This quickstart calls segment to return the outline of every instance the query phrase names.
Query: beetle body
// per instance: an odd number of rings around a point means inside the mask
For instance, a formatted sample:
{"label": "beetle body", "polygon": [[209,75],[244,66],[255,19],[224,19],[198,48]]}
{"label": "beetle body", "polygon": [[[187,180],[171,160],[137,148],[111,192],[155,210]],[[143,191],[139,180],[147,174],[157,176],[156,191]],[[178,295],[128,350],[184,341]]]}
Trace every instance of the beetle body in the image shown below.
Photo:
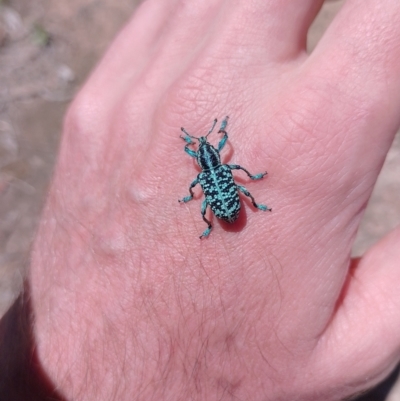
{"label": "beetle body", "polygon": [[[225,145],[228,138],[227,133],[225,129],[228,121],[228,116],[222,122],[221,126],[218,132],[225,134],[216,148],[207,141],[207,137],[211,134],[218,120],[214,120],[212,127],[207,135],[199,138],[192,136],[183,128],[180,129],[185,133],[185,136],[181,136],[187,143],[184,149],[186,153],[195,158],[202,171],[198,175],[196,179],[192,182],[189,188],[190,195],[185,197],[179,201],[185,203],[193,199],[193,187],[199,184],[202,188],[205,198],[202,205],[201,212],[203,220],[208,224],[208,227],[199,238],[208,236],[212,228],[211,222],[205,216],[208,205],[216,217],[230,223],[234,222],[238,218],[241,206],[240,204],[239,191],[249,197],[255,207],[263,211],[270,210],[267,206],[256,203],[254,198],[245,187],[235,183],[232,170],[243,170],[253,180],[258,180],[263,178],[267,174],[266,172],[255,175],[250,174],[247,170],[239,165],[230,165],[221,163],[220,152]],[[197,152],[188,147],[194,144],[193,139],[197,139],[199,143]]]}
{"label": "beetle body", "polygon": [[200,185],[204,193],[206,202],[210,207],[216,217],[230,223],[234,222],[238,218],[240,210],[240,202],[237,185],[234,181],[231,169],[226,165],[219,165],[217,167],[201,172],[198,177]]}

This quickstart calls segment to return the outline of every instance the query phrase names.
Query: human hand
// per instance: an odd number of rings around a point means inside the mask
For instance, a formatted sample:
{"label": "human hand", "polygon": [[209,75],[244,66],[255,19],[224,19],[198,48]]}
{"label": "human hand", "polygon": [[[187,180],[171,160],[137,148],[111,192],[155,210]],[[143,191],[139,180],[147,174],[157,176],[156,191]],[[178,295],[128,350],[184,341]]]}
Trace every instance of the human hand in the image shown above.
{"label": "human hand", "polygon": [[[359,261],[350,261],[350,250],[363,211],[399,123],[400,89],[400,3],[396,0],[355,0],[347,2],[313,53],[305,54],[306,33],[321,4],[321,0],[229,2],[214,0],[191,2],[177,1],[146,1],[118,38],[73,104],[67,116],[57,169],[33,252],[30,277],[38,353],[44,369],[69,400],[230,400],[337,400],[374,384],[386,375],[398,360],[400,312],[399,229],[381,241]],[[214,229],[206,240],[197,238],[206,228],[200,214],[200,191],[197,187],[195,199],[183,206],[177,203],[199,171],[184,151],[179,128],[183,126],[196,137],[206,134],[213,119],[230,114],[229,141],[222,154],[223,162],[239,163],[254,173],[269,171],[263,181],[250,182],[244,174],[237,181],[246,185],[257,201],[272,207],[273,213],[258,212],[244,199],[240,220],[231,227],[213,220]],[[209,138],[215,145],[220,137],[213,133]]]}

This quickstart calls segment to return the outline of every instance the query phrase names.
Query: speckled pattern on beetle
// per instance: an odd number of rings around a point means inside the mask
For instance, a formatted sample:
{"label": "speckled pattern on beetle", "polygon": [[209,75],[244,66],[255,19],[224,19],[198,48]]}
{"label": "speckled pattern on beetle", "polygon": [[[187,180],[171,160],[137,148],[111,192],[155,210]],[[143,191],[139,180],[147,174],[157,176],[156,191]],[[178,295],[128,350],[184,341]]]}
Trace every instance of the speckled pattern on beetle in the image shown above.
{"label": "speckled pattern on beetle", "polygon": [[[216,217],[230,223],[234,222],[238,218],[241,205],[238,191],[249,197],[255,207],[263,211],[272,210],[265,205],[257,204],[254,198],[247,189],[243,186],[236,184],[232,174],[232,170],[243,170],[253,180],[258,180],[263,178],[268,173],[266,172],[254,175],[239,165],[221,164],[220,153],[227,141],[228,135],[226,129],[229,117],[227,116],[222,122],[218,133],[224,134],[216,148],[207,141],[207,137],[211,134],[215,127],[218,119],[215,119],[211,128],[206,136],[198,137],[192,136],[182,127],[181,129],[185,135],[180,137],[187,142],[184,148],[185,152],[197,160],[198,164],[202,170],[191,184],[189,188],[190,194],[178,202],[186,203],[193,199],[194,194],[193,189],[198,183],[201,186],[205,196],[201,209],[202,218],[208,226],[199,238],[207,237],[210,233],[212,229],[212,223],[205,217],[207,206],[209,206]],[[198,140],[199,144],[197,152],[188,147],[196,143],[192,139]]]}

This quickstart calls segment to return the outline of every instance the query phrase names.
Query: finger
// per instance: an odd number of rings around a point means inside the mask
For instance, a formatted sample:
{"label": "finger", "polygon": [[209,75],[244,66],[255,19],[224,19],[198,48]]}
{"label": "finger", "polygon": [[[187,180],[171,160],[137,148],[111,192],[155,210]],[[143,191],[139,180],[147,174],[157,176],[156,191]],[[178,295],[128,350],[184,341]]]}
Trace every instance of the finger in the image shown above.
{"label": "finger", "polygon": [[[81,92],[77,96],[68,111],[65,123],[65,134],[75,136],[74,140],[69,142],[78,147],[83,137],[85,144],[84,155],[90,158],[93,165],[99,164],[104,156],[99,146],[102,137],[106,137],[110,129],[117,134],[120,132],[118,125],[126,126],[132,129],[127,135],[142,133],[151,141],[151,136],[146,133],[151,132],[148,119],[152,116],[152,108],[151,104],[157,101],[163,88],[158,88],[154,76],[159,76],[163,84],[167,86],[167,63],[164,63],[164,70],[153,60],[159,60],[161,53],[166,52],[164,44],[169,31],[175,27],[169,23],[179,6],[180,0],[173,0],[162,2],[155,0],[147,0],[140,5],[132,18],[114,41],[95,70],[91,75]],[[138,135],[135,135],[136,144],[140,143]],[[143,115],[142,110],[148,110],[147,115]],[[77,153],[77,149],[72,149],[70,153]],[[141,117],[136,116],[139,108]],[[129,96],[133,91],[135,96]],[[106,150],[110,152],[111,146]]]}
{"label": "finger", "polygon": [[335,315],[320,341],[318,351],[315,357],[321,361],[321,371],[328,372],[330,377],[339,385],[358,391],[375,384],[382,379],[394,368],[400,357],[400,339],[399,335],[400,319],[400,293],[399,289],[400,275],[400,227],[373,247],[353,268],[348,278],[348,283],[340,301]]}
{"label": "finger", "polygon": [[[313,79],[312,87],[315,93],[331,94],[330,99],[324,98],[328,110],[335,110],[334,121],[327,125],[327,130],[332,134],[340,132],[340,141],[353,142],[359,147],[360,143],[355,141],[354,133],[361,132],[366,135],[359,138],[372,148],[379,147],[382,151],[376,161],[380,165],[400,123],[400,116],[398,112],[400,105],[400,20],[400,2],[396,0],[381,1],[377,0],[353,0],[346,3],[332,23],[305,65],[309,79],[309,85]],[[328,136],[329,132],[324,132]]]}
{"label": "finger", "polygon": [[147,70],[151,67],[158,68],[151,65],[151,60],[161,60],[164,71],[170,66],[175,67],[174,61],[178,60],[182,65],[189,55],[195,53],[198,43],[203,41],[219,7],[221,0],[209,0],[204,2],[192,3],[179,0],[172,0],[161,2],[154,0],[147,0],[139,7],[131,20],[118,36],[106,54],[89,82],[95,86],[102,87],[108,83],[126,88],[128,81],[132,82],[132,78],[139,75],[141,71]]}
{"label": "finger", "polygon": [[170,15],[174,13],[178,0],[160,2],[153,0],[149,0],[142,3],[136,10],[132,18],[119,34],[116,38],[91,76],[86,86],[91,86],[104,89],[111,86],[116,86],[126,87],[128,82],[138,75],[145,65],[147,60],[152,56],[152,53],[161,39],[167,22]]}
{"label": "finger", "polygon": [[[287,0],[266,2],[262,0],[256,0],[249,2],[238,1],[234,2],[217,0],[209,0],[205,2],[189,2],[181,1],[171,19],[171,24],[177,27],[172,42],[185,47],[185,53],[191,53],[196,46],[189,47],[187,43],[193,43],[194,38],[198,44],[205,41],[210,34],[213,38],[213,49],[218,48],[218,43],[222,43],[230,49],[233,59],[237,50],[243,59],[243,49],[245,49],[247,58],[251,55],[268,54],[270,59],[275,61],[291,58],[306,50],[306,42],[308,29],[323,3],[323,0],[307,0],[300,2],[293,0]],[[204,29],[204,22],[207,22],[206,29]]]}
{"label": "finger", "polygon": [[[314,176],[312,184],[320,184],[320,195],[327,200],[332,192],[337,195],[334,204],[328,202],[331,211],[347,208],[350,216],[360,215],[370,194],[391,143],[400,123],[400,57],[400,2],[393,0],[382,2],[378,0],[353,0],[346,3],[312,54],[301,66],[298,73],[290,83],[289,96],[280,100],[279,95],[274,98],[272,126],[284,134],[276,141],[277,151],[283,154],[286,161],[294,166],[305,165],[304,169],[298,169],[293,177],[294,181],[300,182],[312,171],[307,167],[318,168],[323,174],[318,175],[324,183]],[[293,152],[288,153],[288,142]]]}
{"label": "finger", "polygon": [[83,133],[87,133],[86,140],[92,141],[95,149],[99,137],[110,128],[105,123],[111,120],[110,115],[114,115],[114,109],[118,106],[119,102],[148,64],[150,58],[154,56],[155,49],[159,42],[163,28],[169,16],[174,10],[177,0],[173,1],[159,2],[155,0],[149,0],[144,2],[139,6],[131,20],[116,38],[97,67],[73,102],[66,117],[66,133],[78,135],[77,142]]}
{"label": "finger", "polygon": [[[187,115],[183,120],[197,121],[201,124],[208,120],[211,109],[217,114],[223,114],[228,109],[242,110],[244,115],[252,108],[254,95],[261,87],[260,81],[255,78],[265,79],[265,73],[269,74],[269,79],[274,82],[280,79],[282,75],[281,61],[289,61],[305,52],[307,31],[312,21],[323,3],[323,0],[307,0],[300,2],[294,0],[272,1],[255,0],[250,2],[237,1],[233,2],[217,2],[214,7],[208,31],[204,31],[196,47],[197,54],[191,58],[192,63],[187,62],[187,56],[183,56],[184,63],[180,63],[181,67],[190,67],[190,74],[181,74],[179,81],[169,92],[168,103],[172,112],[166,118],[169,124]],[[174,19],[174,24],[184,29],[185,33],[180,42],[184,43],[191,39],[192,34],[188,36],[192,25],[196,26],[198,19],[193,19],[193,14],[182,8]],[[231,97],[241,86],[249,89],[241,92],[241,96]],[[192,54],[191,46],[186,46],[184,52]],[[203,125],[199,125],[199,129],[204,129]]]}
{"label": "finger", "polygon": [[253,50],[268,54],[270,61],[287,61],[297,57],[306,51],[307,32],[312,22],[323,4],[323,0],[311,0],[299,1],[293,0],[271,1],[258,0],[247,2],[242,1],[237,3],[236,7],[232,7],[235,13],[234,17],[229,21],[231,41],[251,52]]}
{"label": "finger", "polygon": [[[193,5],[177,0],[162,2],[154,0],[148,0],[139,7],[133,18],[122,31],[111,46],[75,101],[70,112],[76,120],[82,120],[81,125],[96,127],[101,131],[103,121],[110,120],[109,115],[113,114],[115,108],[119,109],[121,104],[128,104],[129,100],[125,99],[124,95],[135,92],[134,99],[140,99],[142,111],[146,106],[145,101],[150,98],[149,102],[155,104],[164,90],[182,71],[199,50],[198,42],[203,42],[205,34],[213,20],[214,10],[219,4],[218,0],[197,3]],[[135,105],[131,106],[130,114],[134,113]],[[145,97],[141,96],[141,91],[146,93]],[[149,115],[151,111],[151,105],[149,105]]]}

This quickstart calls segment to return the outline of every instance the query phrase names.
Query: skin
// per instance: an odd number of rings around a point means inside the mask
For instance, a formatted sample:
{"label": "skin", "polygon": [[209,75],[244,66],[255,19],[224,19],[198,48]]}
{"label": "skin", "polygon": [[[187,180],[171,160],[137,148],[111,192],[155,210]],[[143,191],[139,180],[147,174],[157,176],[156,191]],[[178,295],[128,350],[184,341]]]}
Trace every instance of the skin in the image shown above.
{"label": "skin", "polygon": [[[305,53],[306,32],[322,4],[321,0],[222,1],[145,0],[74,101],[68,113],[56,171],[33,251],[29,281],[35,318],[34,329],[38,358],[45,372],[67,400],[224,400],[335,401],[371,386],[385,377],[400,359],[400,291],[400,229],[394,230],[358,260],[350,259],[350,251],[362,214],[400,121],[400,2],[396,0],[348,0],[312,54]],[[258,211],[244,198],[239,222],[229,226],[212,218],[214,228],[208,239],[198,240],[206,226],[200,216],[201,198],[199,187],[193,201],[180,206],[177,201],[188,194],[188,186],[199,172],[191,158],[184,153],[180,126],[196,136],[206,135],[215,116],[220,120],[229,113],[229,140],[222,154],[223,163],[238,163],[254,174],[267,170],[269,174],[263,180],[252,182],[244,173],[234,172],[238,183],[246,186],[258,202],[273,208],[272,213]],[[216,145],[221,137],[215,132],[208,139]]]}

